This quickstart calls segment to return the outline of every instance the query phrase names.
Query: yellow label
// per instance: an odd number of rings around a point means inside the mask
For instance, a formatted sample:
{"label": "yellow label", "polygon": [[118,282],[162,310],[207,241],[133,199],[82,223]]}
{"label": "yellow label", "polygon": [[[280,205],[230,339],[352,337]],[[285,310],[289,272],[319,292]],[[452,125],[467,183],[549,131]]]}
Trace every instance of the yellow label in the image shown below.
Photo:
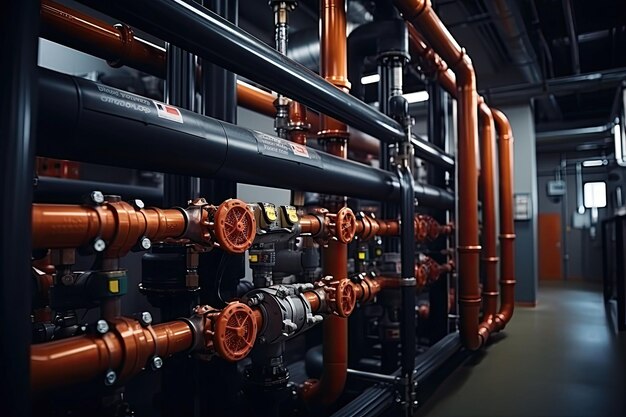
{"label": "yellow label", "polygon": [[295,207],[291,206],[286,208],[288,218],[291,223],[295,223],[299,221],[298,216]]}
{"label": "yellow label", "polygon": [[267,219],[271,222],[272,222],[276,221],[277,217],[277,214],[274,206],[270,206],[268,205],[266,206],[265,207],[265,211]]}
{"label": "yellow label", "polygon": [[119,293],[120,289],[119,288],[119,281],[117,280],[110,280],[108,283],[109,292],[115,294]]}
{"label": "yellow label", "polygon": [[358,259],[361,260],[365,260],[366,258],[366,253],[364,252],[358,252]]}
{"label": "yellow label", "polygon": [[258,262],[258,255],[251,255],[249,256],[249,260],[251,263],[255,263]]}

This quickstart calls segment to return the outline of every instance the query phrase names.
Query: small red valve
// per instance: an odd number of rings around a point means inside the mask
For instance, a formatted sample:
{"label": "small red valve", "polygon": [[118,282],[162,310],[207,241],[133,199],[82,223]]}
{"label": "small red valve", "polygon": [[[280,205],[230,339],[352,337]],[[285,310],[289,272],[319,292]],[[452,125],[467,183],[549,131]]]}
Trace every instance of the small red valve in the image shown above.
{"label": "small red valve", "polygon": [[357,226],[356,217],[350,208],[346,207],[342,207],[336,215],[335,224],[335,229],[334,234],[338,241],[345,244],[350,243],[353,239],[355,235]]}
{"label": "small red valve", "polygon": [[327,295],[328,308],[335,314],[341,317],[348,317],[354,309],[356,305],[357,294],[351,281],[347,279],[336,280],[332,277],[328,276],[321,281],[324,285],[324,289]]}

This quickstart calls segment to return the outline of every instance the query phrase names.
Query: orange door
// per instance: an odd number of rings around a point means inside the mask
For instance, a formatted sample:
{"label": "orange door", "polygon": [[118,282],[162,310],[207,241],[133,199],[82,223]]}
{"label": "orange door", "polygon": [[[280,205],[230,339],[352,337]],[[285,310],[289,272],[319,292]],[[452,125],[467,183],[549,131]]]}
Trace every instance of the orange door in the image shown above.
{"label": "orange door", "polygon": [[561,215],[558,213],[539,213],[538,233],[539,237],[539,280],[558,280],[562,279],[561,226]]}

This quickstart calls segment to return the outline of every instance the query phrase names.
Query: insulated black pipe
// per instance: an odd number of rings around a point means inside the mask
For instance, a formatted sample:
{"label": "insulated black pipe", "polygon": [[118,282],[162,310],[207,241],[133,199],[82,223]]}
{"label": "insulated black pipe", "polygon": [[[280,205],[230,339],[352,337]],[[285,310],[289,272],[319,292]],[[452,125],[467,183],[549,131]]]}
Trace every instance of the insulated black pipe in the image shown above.
{"label": "insulated black pipe", "polygon": [[0,67],[0,166],[0,218],[3,222],[0,237],[0,314],[3,328],[0,332],[0,356],[3,360],[0,376],[3,382],[0,391],[0,402],[3,416],[31,416],[31,392],[29,372],[31,334],[31,293],[30,264],[32,182],[34,166],[37,108],[36,69],[38,49],[39,17],[39,1],[3,1],[0,6],[0,46],[3,52],[2,63]]}
{"label": "insulated black pipe", "polygon": [[[430,344],[434,344],[444,337],[449,331],[448,307],[449,301],[449,280],[447,276],[443,276],[432,284],[429,289],[430,314],[427,325]],[[445,149],[446,135],[445,121],[447,109],[446,96],[442,88],[435,82],[430,82],[427,86],[429,95],[428,108],[428,138],[432,146]],[[440,264],[447,262],[447,257],[441,253],[448,247],[448,239],[439,239],[429,246],[434,253],[431,257]],[[446,187],[445,172],[437,166],[428,167],[428,182],[441,187]],[[445,211],[437,211],[430,214],[441,224],[446,224],[449,220]],[[454,178],[454,167],[450,172]]]}
{"label": "insulated black pipe", "polygon": [[96,0],[80,0],[80,2],[123,20],[128,23],[238,74],[272,89],[303,104],[348,124],[385,142],[394,142],[404,139],[404,131],[398,123],[359,100],[340,90],[303,66],[288,58],[213,12],[199,5],[181,0],[109,0],[105,2]]}
{"label": "insulated black pipe", "polygon": [[[305,152],[294,151],[290,142],[262,133],[249,130],[181,109],[166,107],[161,103],[79,78],[40,69],[40,132],[38,146],[38,155],[57,158],[236,181],[244,183],[363,198],[381,201],[386,200],[399,201],[400,189],[397,175],[307,148]],[[450,208],[454,203],[454,196],[447,191],[423,184],[417,190],[415,196],[421,204],[441,208]]]}
{"label": "insulated black pipe", "polygon": [[415,309],[416,305],[415,296],[416,283],[415,272],[415,254],[414,221],[403,221],[415,218],[415,209],[413,185],[413,175],[407,167],[399,167],[398,172],[402,195],[400,202],[401,228],[400,242],[401,248],[401,282],[402,314],[400,323],[401,337],[401,375],[404,382],[404,388],[403,399],[408,402],[405,406],[405,415],[411,415],[410,411],[414,408],[411,400],[413,389],[413,373],[415,365],[416,345],[416,320]]}
{"label": "insulated black pipe", "polygon": [[[454,157],[446,153],[439,147],[420,138],[413,134],[411,141],[412,145],[413,145],[416,157],[420,158],[452,173],[454,172],[455,164]],[[430,124],[430,117],[429,122]]]}
{"label": "insulated black pipe", "polygon": [[140,199],[148,206],[152,206],[163,207],[163,191],[156,187],[137,186],[131,185],[69,179],[42,176],[37,179],[33,192],[33,201],[39,203],[77,204],[82,202],[84,197],[88,196],[91,192],[96,190],[102,192],[106,195],[120,195],[125,200],[136,199]]}

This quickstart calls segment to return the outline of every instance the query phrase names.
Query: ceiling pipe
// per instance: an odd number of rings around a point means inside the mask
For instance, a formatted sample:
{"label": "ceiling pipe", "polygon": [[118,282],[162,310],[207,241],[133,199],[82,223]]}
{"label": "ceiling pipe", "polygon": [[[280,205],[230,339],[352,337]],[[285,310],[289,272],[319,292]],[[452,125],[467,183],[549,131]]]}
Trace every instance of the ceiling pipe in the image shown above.
{"label": "ceiling pipe", "polygon": [[578,42],[578,38],[576,34],[575,24],[574,19],[574,14],[572,6],[571,0],[562,0],[562,3],[565,17],[565,21],[568,33],[569,39],[570,48],[573,72],[575,74],[580,74],[580,60]]}
{"label": "ceiling pipe", "polygon": [[465,347],[471,350],[478,350],[485,341],[484,335],[479,333],[478,324],[481,302],[479,283],[479,255],[481,249],[478,238],[478,170],[476,158],[478,135],[476,77],[471,59],[456,41],[435,13],[429,0],[394,0],[394,4],[398,7],[405,19],[417,29],[448,64],[456,76],[457,87],[458,117],[459,134],[458,141],[458,202],[461,215],[458,220],[458,257],[460,282],[459,289],[459,302],[461,313],[468,320],[462,320],[460,329],[461,337]]}
{"label": "ceiling pipe", "polygon": [[[544,78],[536,55],[525,28],[523,19],[515,1],[507,0],[496,0],[484,2],[491,15],[495,17],[497,29],[504,40],[509,54],[514,64],[519,68],[522,75],[526,82],[533,83],[538,83],[542,82]],[[562,119],[562,114],[558,104],[553,96],[549,96],[544,99],[540,100],[541,109],[552,119]]]}

